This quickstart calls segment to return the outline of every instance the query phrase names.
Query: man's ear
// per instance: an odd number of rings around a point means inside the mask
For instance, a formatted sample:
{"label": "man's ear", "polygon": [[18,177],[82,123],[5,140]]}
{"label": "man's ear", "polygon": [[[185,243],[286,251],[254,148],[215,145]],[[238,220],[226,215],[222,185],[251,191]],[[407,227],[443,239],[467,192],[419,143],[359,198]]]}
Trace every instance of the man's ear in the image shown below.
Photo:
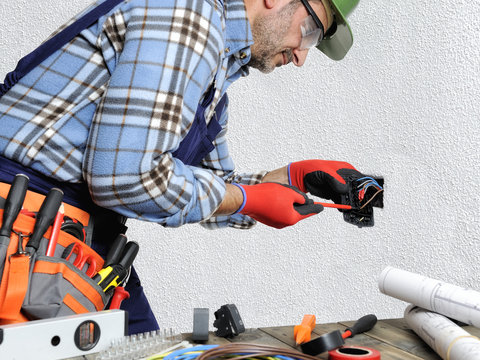
{"label": "man's ear", "polygon": [[268,9],[271,9],[276,5],[277,1],[278,0],[264,0],[265,7]]}

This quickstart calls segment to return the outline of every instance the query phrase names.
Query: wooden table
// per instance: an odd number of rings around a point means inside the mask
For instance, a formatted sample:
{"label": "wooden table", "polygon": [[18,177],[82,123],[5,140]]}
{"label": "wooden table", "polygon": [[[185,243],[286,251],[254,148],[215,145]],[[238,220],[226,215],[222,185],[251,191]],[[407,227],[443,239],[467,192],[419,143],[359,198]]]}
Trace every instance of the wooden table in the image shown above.
{"label": "wooden table", "polygon": [[[403,319],[393,319],[389,320],[379,320],[373,329],[366,333],[357,335],[353,338],[345,340],[347,345],[353,345],[364,346],[378,350],[381,354],[381,359],[386,360],[441,359],[438,355],[411,330]],[[286,348],[295,348],[295,342],[293,336],[293,326],[282,326],[280,327],[272,327],[253,329],[248,329],[243,333],[231,339],[219,338],[210,332],[208,344],[226,344],[232,342],[242,342],[262,344],[276,346]],[[312,339],[321,335],[335,330],[339,330],[343,331],[345,328],[353,325],[354,321],[343,322],[324,324],[317,324],[312,335]],[[480,329],[470,326],[463,326],[464,329],[474,335],[480,337]],[[324,353],[317,356],[320,359],[328,359],[328,354]],[[191,334],[183,334],[184,340],[190,340]]]}

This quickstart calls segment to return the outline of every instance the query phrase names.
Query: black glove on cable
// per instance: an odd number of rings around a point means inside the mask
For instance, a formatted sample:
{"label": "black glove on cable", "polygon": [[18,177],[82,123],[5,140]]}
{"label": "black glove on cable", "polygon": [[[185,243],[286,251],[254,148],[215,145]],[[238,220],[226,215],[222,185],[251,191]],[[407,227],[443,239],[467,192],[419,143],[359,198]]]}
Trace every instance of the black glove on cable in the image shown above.
{"label": "black glove on cable", "polygon": [[313,195],[327,199],[332,200],[336,203],[340,203],[341,195],[348,192],[348,187],[345,179],[357,179],[365,176],[359,172],[350,164],[346,162],[321,160],[306,160],[297,162],[290,163],[288,167],[289,180],[291,184],[304,192],[309,192]]}

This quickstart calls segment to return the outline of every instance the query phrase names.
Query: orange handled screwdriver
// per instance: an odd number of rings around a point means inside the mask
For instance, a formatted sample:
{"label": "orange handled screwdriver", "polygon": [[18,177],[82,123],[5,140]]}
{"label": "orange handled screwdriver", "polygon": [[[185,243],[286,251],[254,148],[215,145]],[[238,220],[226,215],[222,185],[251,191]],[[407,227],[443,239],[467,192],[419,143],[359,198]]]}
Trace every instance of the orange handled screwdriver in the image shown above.
{"label": "orange handled screwdriver", "polygon": [[315,315],[310,315],[308,314],[303,317],[301,324],[299,325],[294,326],[294,336],[296,343],[297,346],[302,343],[310,341],[311,337],[311,333],[315,327],[316,321]]}
{"label": "orange handled screwdriver", "polygon": [[335,208],[339,209],[348,210],[352,210],[352,206],[351,205],[341,204],[332,203],[318,202],[314,202],[314,204],[319,204],[324,206],[325,207]]}

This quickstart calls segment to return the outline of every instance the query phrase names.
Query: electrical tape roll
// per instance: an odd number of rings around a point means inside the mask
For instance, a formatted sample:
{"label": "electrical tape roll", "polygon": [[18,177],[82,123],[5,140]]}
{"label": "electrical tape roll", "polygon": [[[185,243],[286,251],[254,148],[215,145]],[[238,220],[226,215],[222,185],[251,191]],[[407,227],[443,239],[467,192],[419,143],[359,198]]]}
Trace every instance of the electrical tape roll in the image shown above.
{"label": "electrical tape roll", "polygon": [[349,359],[357,360],[355,359],[362,360],[380,360],[381,358],[380,352],[374,349],[369,348],[360,346],[345,346],[332,350],[328,352],[329,356],[329,360],[351,360]]}
{"label": "electrical tape roll", "polygon": [[345,342],[340,331],[336,330],[329,333],[323,335],[315,339],[305,343],[301,345],[302,352],[309,355],[315,356],[321,353],[334,349],[344,346]]}

